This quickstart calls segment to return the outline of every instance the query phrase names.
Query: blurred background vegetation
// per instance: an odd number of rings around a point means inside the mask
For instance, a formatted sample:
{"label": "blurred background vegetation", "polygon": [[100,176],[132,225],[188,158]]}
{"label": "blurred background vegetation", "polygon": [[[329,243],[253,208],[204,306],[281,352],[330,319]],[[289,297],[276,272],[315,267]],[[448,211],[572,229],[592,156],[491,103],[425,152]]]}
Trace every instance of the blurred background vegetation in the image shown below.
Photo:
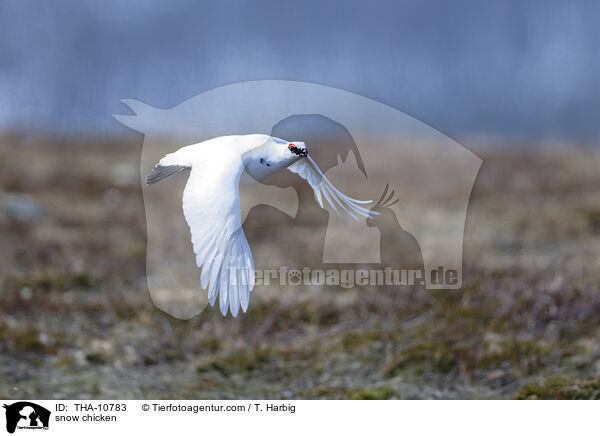
{"label": "blurred background vegetation", "polygon": [[[600,295],[598,291],[600,248],[599,152],[590,149],[563,147],[541,150],[482,148],[476,152],[485,159],[470,202],[464,242],[464,285],[462,291],[428,291],[406,287],[340,288],[270,287],[254,291],[248,313],[236,319],[223,318],[215,307],[188,321],[174,319],[154,307],[145,284],[145,221],[139,174],[140,141],[87,140],[84,148],[80,142],[12,135],[0,140],[0,227],[3,238],[0,248],[2,292],[0,326],[0,397],[11,398],[432,398],[595,398],[600,393]],[[298,239],[311,229],[300,229]],[[199,289],[198,298],[207,298]]]}
{"label": "blurred background vegetation", "polygon": [[[6,0],[0,5],[0,398],[597,398],[600,394],[600,167],[598,103],[600,99],[599,4],[593,1],[442,1],[322,2],[231,1],[217,2],[139,0],[98,2],[74,0],[56,2]],[[139,170],[142,140],[110,117],[124,110],[119,99],[134,98],[160,108],[169,108],[199,93],[225,84],[258,79],[284,79],[326,84],[372,98],[420,119],[477,153],[484,161],[474,188],[465,228],[463,290],[448,292],[406,288],[338,289],[258,289],[253,294],[249,313],[236,319],[225,319],[213,308],[186,322],[170,317],[153,306],[145,283],[146,229]]]}

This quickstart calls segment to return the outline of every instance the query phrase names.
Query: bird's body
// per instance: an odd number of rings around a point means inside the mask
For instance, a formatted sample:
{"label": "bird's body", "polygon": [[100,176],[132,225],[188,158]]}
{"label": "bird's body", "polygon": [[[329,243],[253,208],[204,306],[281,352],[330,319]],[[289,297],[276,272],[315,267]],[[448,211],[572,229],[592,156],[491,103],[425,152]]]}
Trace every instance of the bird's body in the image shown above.
{"label": "bird's body", "polygon": [[222,314],[226,315],[229,307],[233,316],[237,316],[240,306],[245,313],[248,307],[250,293],[254,285],[254,267],[251,252],[241,225],[239,185],[259,183],[271,175],[286,168],[307,180],[313,189],[318,202],[323,208],[323,196],[335,211],[339,207],[353,216],[369,217],[369,211],[360,205],[371,201],[359,201],[346,196],[333,187],[309,156],[304,142],[291,142],[261,134],[219,137],[184,147],[163,157],[145,180],[150,185],[185,170],[190,170],[190,175],[183,194],[183,211],[191,232],[191,237],[197,266],[201,268],[201,286],[208,291],[209,303],[214,306],[218,295]]}

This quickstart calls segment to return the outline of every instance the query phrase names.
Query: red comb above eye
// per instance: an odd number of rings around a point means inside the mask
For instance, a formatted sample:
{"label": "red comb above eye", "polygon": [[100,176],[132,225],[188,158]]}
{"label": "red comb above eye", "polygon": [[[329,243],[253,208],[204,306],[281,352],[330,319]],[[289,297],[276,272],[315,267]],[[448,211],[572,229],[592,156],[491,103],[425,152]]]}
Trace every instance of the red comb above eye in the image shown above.
{"label": "red comb above eye", "polygon": [[292,149],[290,148],[294,148],[294,145],[293,144],[289,144],[288,147],[288,148]]}

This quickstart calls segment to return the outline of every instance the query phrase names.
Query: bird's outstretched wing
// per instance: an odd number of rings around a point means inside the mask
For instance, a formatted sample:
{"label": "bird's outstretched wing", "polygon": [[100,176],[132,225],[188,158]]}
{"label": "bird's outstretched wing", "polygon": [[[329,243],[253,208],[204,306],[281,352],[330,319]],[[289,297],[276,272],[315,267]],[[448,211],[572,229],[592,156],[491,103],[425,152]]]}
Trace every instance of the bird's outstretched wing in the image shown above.
{"label": "bird's outstretched wing", "polygon": [[219,166],[218,169],[209,165],[193,166],[183,194],[183,211],[191,232],[191,238],[197,266],[201,268],[201,286],[208,291],[209,303],[214,306],[218,295],[222,314],[226,315],[229,308],[234,318],[238,315],[240,306],[245,313],[249,303],[249,295],[255,284],[254,268],[251,251],[241,226],[239,190],[240,165]]}
{"label": "bird's outstretched wing", "polygon": [[339,215],[338,207],[350,214],[354,219],[358,219],[356,215],[360,215],[368,218],[378,212],[371,212],[360,205],[373,202],[369,200],[365,201],[357,200],[347,196],[342,193],[337,189],[333,185],[325,176],[310,156],[299,160],[287,168],[306,180],[312,188],[319,204],[323,209],[323,196],[338,215]]}

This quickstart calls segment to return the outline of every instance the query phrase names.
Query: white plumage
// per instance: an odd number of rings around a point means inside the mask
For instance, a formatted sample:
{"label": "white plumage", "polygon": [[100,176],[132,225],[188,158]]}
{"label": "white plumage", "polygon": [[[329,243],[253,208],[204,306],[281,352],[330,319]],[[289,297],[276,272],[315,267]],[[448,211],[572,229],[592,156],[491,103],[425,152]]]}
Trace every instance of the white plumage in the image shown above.
{"label": "white plumage", "polygon": [[253,289],[255,281],[252,254],[241,225],[239,185],[261,182],[271,174],[286,168],[305,179],[313,189],[317,200],[323,208],[323,197],[337,213],[340,208],[355,218],[359,215],[367,218],[371,213],[360,205],[371,202],[355,200],[344,195],[333,186],[309,156],[304,142],[291,142],[266,135],[255,134],[251,135],[225,136],[184,147],[162,158],[146,178],[146,183],[150,185],[185,170],[191,170],[183,195],[183,212],[189,226],[197,265],[201,270],[201,287],[208,290],[208,298],[211,305],[215,304],[218,296],[221,312],[226,316],[228,308],[235,318],[241,308],[246,313],[249,302],[249,294]]}

